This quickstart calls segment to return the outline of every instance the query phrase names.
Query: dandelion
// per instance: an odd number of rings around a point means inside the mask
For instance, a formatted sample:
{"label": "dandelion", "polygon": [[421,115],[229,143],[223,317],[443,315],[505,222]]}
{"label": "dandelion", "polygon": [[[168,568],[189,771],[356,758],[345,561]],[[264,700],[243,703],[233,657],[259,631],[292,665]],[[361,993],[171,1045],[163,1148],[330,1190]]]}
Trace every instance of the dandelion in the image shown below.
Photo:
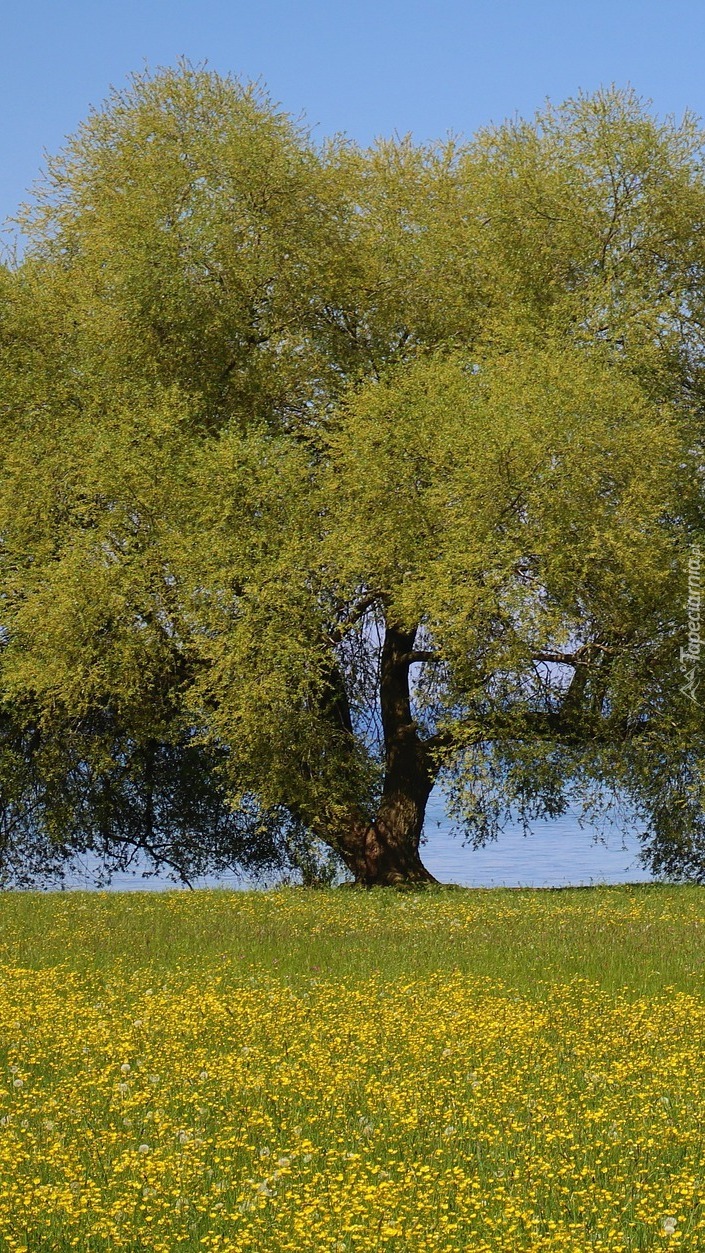
{"label": "dandelion", "polygon": [[[141,1030],[139,1057],[132,1055],[141,986],[154,976],[123,960],[96,1004],[94,976],[71,970],[70,952],[61,968],[0,968],[0,1024],[21,1020],[23,1051],[10,1054],[0,1095],[0,1248],[130,1250],[137,1243],[158,1253],[222,1250],[226,1253],[376,1253],[381,1247],[439,1253],[577,1253],[645,1247],[705,1247],[705,1208],[699,1198],[705,1106],[705,997],[701,992],[613,993],[584,978],[552,984],[547,974],[538,994],[437,964],[430,974],[348,974],[312,987],[261,969],[240,974],[235,992],[208,962],[164,972]],[[350,931],[382,945],[392,922],[413,951],[422,929],[445,935],[444,918],[460,916],[471,940],[491,926],[546,934],[555,920],[581,919],[593,937],[655,907],[657,893],[622,897],[616,892],[588,899],[509,896],[425,897],[397,912],[395,899],[309,897],[280,893],[130,902],[132,911],[168,909],[173,922],[194,917],[205,928],[209,909],[218,923],[298,937]],[[705,937],[705,903],[694,891],[689,909]]]}

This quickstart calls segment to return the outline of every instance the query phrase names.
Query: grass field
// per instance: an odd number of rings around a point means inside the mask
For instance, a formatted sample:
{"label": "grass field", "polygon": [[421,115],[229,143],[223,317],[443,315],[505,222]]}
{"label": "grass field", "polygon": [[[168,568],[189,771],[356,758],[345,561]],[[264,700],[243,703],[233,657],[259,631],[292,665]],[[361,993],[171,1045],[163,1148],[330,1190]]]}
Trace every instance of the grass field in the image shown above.
{"label": "grass field", "polygon": [[4,894],[0,898],[0,1248],[10,1250],[207,1250],[272,1253],[571,1251],[705,1247],[705,888],[645,886],[557,891],[431,891],[423,893],[287,890],[265,893]]}

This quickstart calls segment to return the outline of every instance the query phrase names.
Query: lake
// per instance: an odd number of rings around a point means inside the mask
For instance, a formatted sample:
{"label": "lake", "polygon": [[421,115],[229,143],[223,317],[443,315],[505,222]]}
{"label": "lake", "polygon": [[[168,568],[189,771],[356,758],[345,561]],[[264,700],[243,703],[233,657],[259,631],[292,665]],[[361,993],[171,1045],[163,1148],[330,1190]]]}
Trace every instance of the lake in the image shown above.
{"label": "lake", "polygon": [[[653,877],[638,864],[639,842],[633,837],[624,837],[614,829],[604,842],[595,842],[590,830],[581,830],[575,814],[551,821],[536,821],[530,836],[525,837],[519,826],[509,827],[498,840],[479,850],[473,850],[451,836],[441,796],[434,792],[429,803],[425,831],[427,842],[422,852],[426,867],[441,881],[476,887],[517,886],[541,887],[584,886],[592,884],[648,881]],[[175,887],[174,883],[163,877],[143,878],[139,875],[115,875],[111,890],[162,890]],[[249,885],[232,874],[198,880],[197,886],[241,888]],[[71,887],[90,887],[89,876],[78,874],[66,884]]]}
{"label": "lake", "polygon": [[466,847],[449,833],[449,824],[444,812],[442,798],[434,795],[429,806],[425,830],[428,840],[423,853],[424,863],[440,881],[479,887],[506,886],[554,887],[627,882],[650,881],[653,876],[638,865],[640,842],[634,837],[625,837],[615,829],[610,831],[604,843],[595,841],[591,831],[580,828],[576,814],[571,814],[556,820],[534,822],[531,835],[525,837],[519,825],[507,828],[497,841],[477,850]]}

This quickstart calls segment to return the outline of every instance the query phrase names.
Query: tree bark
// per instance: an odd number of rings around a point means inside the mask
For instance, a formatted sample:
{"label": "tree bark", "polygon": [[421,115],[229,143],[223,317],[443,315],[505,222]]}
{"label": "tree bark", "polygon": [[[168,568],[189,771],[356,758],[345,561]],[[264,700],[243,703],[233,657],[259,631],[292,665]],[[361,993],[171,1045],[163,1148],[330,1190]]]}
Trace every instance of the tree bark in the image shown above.
{"label": "tree bark", "polygon": [[336,847],[358,884],[369,887],[402,884],[428,884],[437,882],[421,861],[419,847],[427,804],[437,771],[432,757],[419,734],[411,713],[409,671],[416,630],[404,631],[393,625],[387,625],[382,649],[380,683],[380,702],[385,754],[385,774],[379,806],[373,822],[359,814],[337,833]]}

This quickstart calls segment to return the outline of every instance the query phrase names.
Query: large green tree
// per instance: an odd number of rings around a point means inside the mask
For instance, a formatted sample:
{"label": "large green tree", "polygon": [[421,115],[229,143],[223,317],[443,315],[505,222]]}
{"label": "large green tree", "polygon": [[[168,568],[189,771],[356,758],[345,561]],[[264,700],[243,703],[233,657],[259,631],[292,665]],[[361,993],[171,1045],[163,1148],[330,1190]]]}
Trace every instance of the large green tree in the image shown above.
{"label": "large green tree", "polygon": [[344,140],[318,147],[259,91],[185,66],[137,79],[90,118],[50,167],[24,223],[29,243],[22,263],[0,275],[2,629],[2,771],[6,861],[93,846],[106,856],[138,846],[185,876],[209,865],[272,866],[283,849],[323,842],[363,884],[430,880],[418,853],[426,803],[437,777],[446,782],[459,823],[476,843],[495,836],[508,814],[557,814],[577,798],[590,817],[616,796],[627,805],[655,870],[705,875],[702,713],[679,668],[687,637],[688,569],[701,531],[705,220],[702,137],[693,121],[658,123],[630,93],[605,92],[459,143],[424,148],[404,139],[363,150]]}

